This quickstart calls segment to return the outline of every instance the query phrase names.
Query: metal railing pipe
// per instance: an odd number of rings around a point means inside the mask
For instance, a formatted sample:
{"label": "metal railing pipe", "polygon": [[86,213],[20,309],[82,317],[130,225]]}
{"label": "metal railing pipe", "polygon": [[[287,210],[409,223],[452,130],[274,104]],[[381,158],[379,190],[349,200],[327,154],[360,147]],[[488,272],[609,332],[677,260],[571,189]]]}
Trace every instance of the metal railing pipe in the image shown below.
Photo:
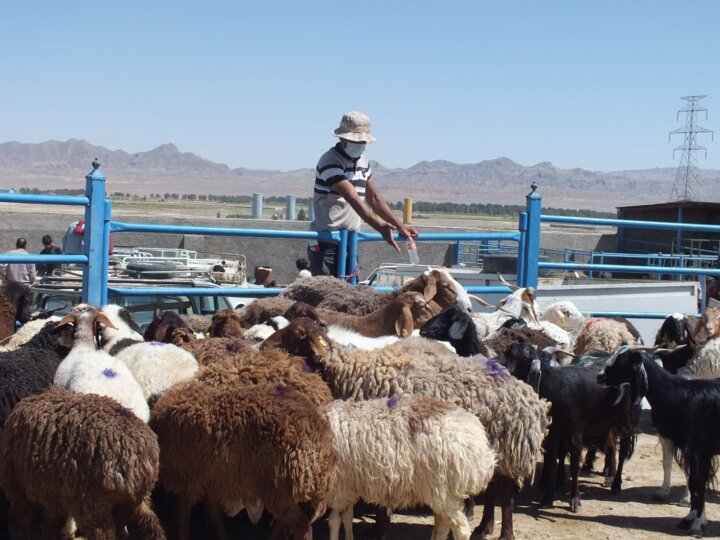
{"label": "metal railing pipe", "polygon": [[89,261],[86,255],[43,255],[39,254],[13,255],[2,254],[0,257],[0,263],[4,264],[8,263],[12,264],[17,263],[54,264],[85,264]]}
{"label": "metal railing pipe", "polygon": [[558,263],[552,262],[539,262],[537,266],[541,269],[554,269],[574,271],[579,270],[604,271],[636,273],[649,273],[701,275],[707,275],[720,276],[720,269],[667,267],[642,266],[607,264]]}
{"label": "metal railing pipe", "polygon": [[[520,241],[520,232],[460,233],[429,233],[421,232],[415,240],[418,242],[443,241],[485,240],[507,240]],[[357,232],[358,241],[384,241],[383,237],[379,233],[373,232]],[[402,240],[404,237],[395,232],[393,236],[396,240]]]}
{"label": "metal railing pipe", "polygon": [[68,205],[83,206],[88,206],[90,202],[88,197],[78,196],[43,195],[26,194],[16,193],[2,193],[0,196],[0,202],[35,204]]}
{"label": "metal railing pipe", "polygon": [[542,215],[540,220],[544,223],[559,223],[581,225],[608,226],[630,228],[659,229],[671,229],[687,231],[695,231],[720,232],[720,225],[689,224],[685,223],[661,222],[630,220],[595,218],[583,218],[566,216]]}

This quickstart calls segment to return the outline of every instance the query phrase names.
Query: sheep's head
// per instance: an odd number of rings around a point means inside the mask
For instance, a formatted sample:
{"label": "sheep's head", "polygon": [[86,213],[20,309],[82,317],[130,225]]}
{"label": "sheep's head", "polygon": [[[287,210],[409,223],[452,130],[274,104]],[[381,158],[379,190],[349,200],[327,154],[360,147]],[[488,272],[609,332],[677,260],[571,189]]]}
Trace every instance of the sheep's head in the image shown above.
{"label": "sheep's head", "polygon": [[212,337],[236,337],[240,338],[244,336],[244,330],[241,318],[235,310],[231,309],[225,309],[214,314],[209,328],[207,333]]}
{"label": "sheep's head", "polygon": [[469,296],[465,290],[447,271],[437,269],[433,269],[425,272],[404,286],[404,291],[409,291],[421,293],[427,302],[433,300],[443,308],[452,306],[456,306],[464,311],[471,312],[472,308]]}
{"label": "sheep's head", "polygon": [[187,327],[182,327],[174,329],[171,333],[171,343],[181,347],[183,344],[192,343],[197,341],[197,337],[191,329]]}
{"label": "sheep's head", "polygon": [[714,338],[720,336],[720,308],[714,307],[706,307],[702,315],[702,324],[708,339]]}
{"label": "sheep's head", "polygon": [[694,336],[688,318],[684,315],[680,313],[676,313],[666,318],[657,333],[655,339],[655,346],[671,349],[674,349],[681,345],[690,344],[694,346],[695,342]]}
{"label": "sheep's head", "polygon": [[111,326],[105,326],[102,331],[102,346],[104,346],[113,339],[116,338],[119,332],[123,332],[128,335],[122,336],[133,339],[142,340],[142,330],[139,326],[133,319],[129,311],[120,305],[114,304],[108,304],[102,307],[101,312],[114,324]]}
{"label": "sheep's head", "polygon": [[414,328],[419,327],[432,318],[436,313],[429,302],[427,302],[422,294],[413,292],[404,292],[399,295],[388,305],[387,309],[390,316],[394,318],[396,334],[401,337],[407,337],[411,335]]}
{"label": "sheep's head", "polygon": [[542,312],[540,320],[550,322],[569,332],[572,332],[581,328],[585,321],[585,318],[580,311],[572,302],[566,301],[559,301],[548,305]]}
{"label": "sheep's head", "polygon": [[260,350],[275,347],[284,350],[292,355],[299,356],[313,363],[323,358],[329,350],[329,345],[325,329],[314,321],[302,316],[292,321],[285,327],[277,331],[262,343]]}
{"label": "sheep's head", "polygon": [[[108,328],[117,329],[109,318],[95,307],[88,304],[78,304],[64,317],[57,323],[56,328],[61,334],[63,340],[67,340],[68,334],[63,327],[70,325],[74,328],[72,335],[73,343],[78,343],[82,342],[100,349],[102,333]],[[66,346],[66,343],[61,342],[61,345]]]}
{"label": "sheep's head", "polygon": [[463,339],[468,329],[474,330],[474,323],[468,314],[457,306],[452,306],[447,308],[427,321],[420,329],[420,335],[427,338],[451,342]]}
{"label": "sheep's head", "polygon": [[172,343],[172,332],[178,328],[189,328],[183,319],[176,312],[166,311],[155,317],[146,330],[143,337],[147,341],[155,341],[167,343]]}
{"label": "sheep's head", "polygon": [[321,318],[316,308],[307,303],[298,301],[293,304],[284,314],[285,319],[291,321],[297,318],[304,317],[314,321],[322,326],[326,326],[326,324]]}

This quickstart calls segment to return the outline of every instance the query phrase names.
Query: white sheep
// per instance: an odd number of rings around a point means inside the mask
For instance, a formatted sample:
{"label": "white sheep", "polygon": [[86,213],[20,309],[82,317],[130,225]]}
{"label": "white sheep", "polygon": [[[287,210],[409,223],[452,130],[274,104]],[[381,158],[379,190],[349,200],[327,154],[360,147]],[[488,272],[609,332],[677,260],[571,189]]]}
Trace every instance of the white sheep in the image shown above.
{"label": "white sheep", "polygon": [[191,353],[175,345],[157,342],[144,342],[131,327],[132,319],[125,309],[113,304],[103,306],[101,311],[113,323],[112,327],[105,325],[101,330],[102,341],[104,350],[112,351],[112,355],[127,366],[141,387],[146,400],[157,398],[175,384],[188,380],[198,371],[198,362]]}
{"label": "white sheep", "polygon": [[90,393],[106,396],[114,399],[130,410],[146,423],[149,419],[150,411],[142,389],[126,365],[107,353],[95,348],[95,329],[97,324],[112,326],[112,322],[94,307],[86,304],[79,304],[66,316],[57,325],[73,323],[75,327],[74,342],[72,350],[57,368],[54,379],[54,384],[65,389],[83,393]]}
{"label": "white sheep", "polygon": [[345,529],[345,539],[352,539],[353,505],[361,498],[371,504],[398,509],[426,505],[430,507],[435,515],[434,539],[445,539],[451,529],[455,540],[468,540],[472,532],[464,512],[464,500],[484,491],[493,475],[496,454],[490,449],[482,424],[474,415],[450,403],[425,396],[407,396],[357,402],[337,400],[328,406],[325,413],[334,435],[334,448],[337,455],[336,481],[328,494],[330,540],[339,540],[341,520]]}

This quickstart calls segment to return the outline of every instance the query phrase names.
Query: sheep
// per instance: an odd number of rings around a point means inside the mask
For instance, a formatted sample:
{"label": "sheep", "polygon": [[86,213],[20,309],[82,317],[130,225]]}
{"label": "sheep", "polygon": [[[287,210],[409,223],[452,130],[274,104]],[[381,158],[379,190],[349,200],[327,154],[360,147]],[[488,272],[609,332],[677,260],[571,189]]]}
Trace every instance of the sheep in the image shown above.
{"label": "sheep", "polygon": [[58,366],[54,378],[54,384],[62,388],[82,393],[103,395],[115,399],[145,422],[149,420],[150,412],[143,390],[127,366],[118,359],[103,351],[95,349],[95,335],[100,325],[112,328],[112,322],[96,308],[87,304],[78,304],[57,325],[74,324],[73,349]]}
{"label": "sheep", "polygon": [[344,524],[347,538],[352,538],[353,505],[359,499],[384,507],[403,508],[428,505],[436,516],[432,538],[446,538],[451,529],[455,540],[469,540],[471,530],[463,510],[463,500],[483,491],[492,477],[496,461],[494,452],[490,449],[483,426],[474,415],[452,404],[425,396],[396,397],[377,399],[362,402],[334,401],[324,411],[334,435],[334,447],[337,457],[336,480],[328,495],[330,540],[339,540],[340,522]]}
{"label": "sheep", "polygon": [[[573,338],[577,338],[586,326],[594,324],[601,319],[594,319],[585,317],[575,305],[569,301],[560,301],[549,304],[543,311],[540,320],[542,325],[544,322],[551,323],[570,333]],[[636,327],[625,318],[621,317],[612,316],[603,318],[613,320],[622,323],[633,338],[633,343],[642,343],[642,339],[640,334]],[[614,351],[617,347],[611,347],[608,352]],[[589,348],[593,348],[592,344]],[[584,350],[588,350],[587,346]]]}
{"label": "sheep", "polygon": [[646,397],[651,407],[651,417],[660,436],[671,441],[677,459],[688,476],[691,498],[690,512],[677,526],[695,536],[702,535],[707,524],[705,512],[705,491],[716,470],[716,457],[720,452],[720,432],[711,427],[720,424],[720,382],[713,380],[689,380],[670,374],[656,363],[656,357],[647,351],[626,346],[619,349],[608,361],[598,377],[598,383],[616,386],[625,383],[630,383],[631,394],[635,402]]}
{"label": "sheep", "polygon": [[198,339],[190,329],[180,328],[174,330],[171,335],[173,344],[189,352],[196,360],[200,366],[206,366],[215,362],[229,355],[233,355],[241,350],[251,347],[254,343],[245,339],[229,338],[212,338]]}
{"label": "sheep", "polygon": [[7,282],[0,293],[0,340],[8,337],[14,334],[16,330],[16,320],[24,324],[30,320],[30,308],[32,301],[32,294],[29,286],[23,283]]}
{"label": "sheep", "polygon": [[153,319],[146,329],[143,335],[144,340],[149,342],[156,341],[166,343],[172,343],[172,332],[178,328],[183,328],[191,330],[189,325],[185,321],[179,314],[173,311],[164,311],[153,318]]}
{"label": "sheep", "polygon": [[577,513],[581,505],[578,481],[580,466],[580,458],[584,441],[607,440],[612,429],[625,434],[622,438],[619,464],[612,485],[612,493],[620,493],[624,461],[632,455],[635,441],[635,428],[640,415],[634,414],[627,385],[620,388],[599,386],[596,380],[597,374],[591,369],[573,366],[552,366],[545,354],[542,362],[539,352],[527,342],[515,342],[505,353],[503,362],[513,375],[530,383],[541,398],[547,399],[551,404],[550,414],[552,421],[544,445],[545,451],[542,482],[545,492],[540,503],[541,508],[552,508],[556,490],[556,484],[565,479],[563,465],[565,453],[570,452],[571,491],[570,510]]}
{"label": "sheep", "polygon": [[64,324],[56,326],[55,322],[46,322],[42,329],[25,345],[13,351],[5,352],[0,354],[0,429],[16,404],[23,398],[40,393],[52,385],[54,376],[58,366],[71,350],[73,342],[73,328],[69,325]]}
{"label": "sheep", "polygon": [[208,329],[208,335],[214,337],[235,337],[240,338],[244,337],[244,329],[242,323],[242,319],[236,311],[231,309],[227,309],[218,312],[213,315],[211,323]]}
{"label": "sheep", "polygon": [[[266,340],[261,347],[278,346],[290,352],[304,357],[317,366],[337,399],[371,399],[412,393],[443,399],[461,406],[478,416],[486,430],[491,445],[498,455],[496,473],[489,489],[484,513],[480,526],[483,536],[492,533],[494,501],[497,495],[503,508],[502,538],[512,539],[512,508],[516,488],[533,476],[538,453],[548,425],[548,403],[537,396],[528,385],[513,378],[498,363],[479,356],[465,358],[450,354],[447,350],[424,358],[422,349],[405,355],[394,349],[399,346],[407,352],[406,339],[375,351],[355,351],[345,350],[328,343],[323,328],[307,318],[298,318]],[[413,341],[419,345],[427,340]]]}
{"label": "sheep", "polygon": [[398,295],[382,307],[370,314],[363,316],[356,316],[337,313],[333,315],[323,314],[323,319],[326,323],[355,331],[367,337],[377,337],[387,335],[397,335],[401,337],[406,337],[410,335],[415,327],[419,327],[436,313],[420,293],[408,292]]}
{"label": "sheep", "polygon": [[4,344],[0,346],[0,355],[5,352],[13,351],[26,344],[49,322],[58,322],[61,318],[57,316],[51,316],[50,318],[42,319],[30,320],[18,329],[16,333],[9,337]]}
{"label": "sheep", "polygon": [[211,324],[211,316],[198,314],[180,314],[180,316],[193,331],[201,335],[205,334],[208,330]]}
{"label": "sheep", "polygon": [[[130,315],[124,308],[112,304],[103,307],[101,311],[112,322],[113,326],[104,325],[100,330],[101,341],[114,357],[126,366],[140,386],[146,401],[152,402],[174,384],[190,379],[198,369],[198,362],[191,353],[173,344],[163,343],[158,341],[146,342],[136,336],[135,324]],[[168,333],[166,328],[151,324],[148,330],[154,327],[160,333]],[[178,317],[174,312],[165,312],[162,317]],[[183,324],[182,319],[174,319]]]}
{"label": "sheep", "polygon": [[448,271],[440,269],[430,269],[404,285],[402,289],[389,293],[380,293],[369,287],[363,286],[353,286],[331,277],[319,276],[296,281],[284,290],[281,297],[304,302],[315,307],[361,316],[374,312],[402,292],[421,292],[427,301],[434,300],[443,308],[454,304],[466,311],[471,311],[470,299],[463,287],[454,279]]}
{"label": "sheep", "polygon": [[331,402],[333,398],[329,388],[322,378],[307,367],[302,358],[291,356],[281,349],[267,347],[262,353],[251,349],[243,349],[234,354],[230,354],[202,368],[196,375],[196,380],[213,387],[218,387],[224,384],[235,382],[246,384],[257,384],[270,383],[283,384],[300,392],[316,405],[320,406]]}
{"label": "sheep", "polygon": [[613,352],[623,345],[626,344],[632,345],[638,343],[634,337],[623,323],[612,319],[604,318],[600,319],[590,319],[584,326],[577,337],[575,347],[573,352],[577,355],[581,355],[585,352],[592,349]]}
{"label": "sheep", "polygon": [[284,314],[296,301],[282,296],[274,297],[261,298],[254,300],[236,311],[240,319],[243,328],[250,328],[257,324],[262,324],[272,317]]}
{"label": "sheep", "polygon": [[28,397],[18,404],[8,418],[0,436],[0,484],[9,498],[27,539],[36,536],[33,532],[33,506],[38,505],[42,511],[43,538],[56,537],[67,516],[72,516],[90,540],[124,535],[124,526],[138,528],[143,538],[150,540],[165,540],[165,535],[149,502],[150,492],[158,477],[159,453],[157,438],[147,425],[113,399],[97,395],[84,395],[54,387],[39,395]]}
{"label": "sheep", "polygon": [[[150,424],[158,436],[160,447],[160,483],[167,490],[179,495],[179,539],[188,540],[190,508],[195,503],[205,499],[213,509],[236,508],[259,500],[275,518],[278,529],[272,532],[279,538],[282,533],[299,538],[310,538],[309,526],[324,509],[324,503],[333,480],[336,459],[333,447],[332,434],[328,422],[315,405],[299,392],[282,384],[245,385],[235,382],[212,387],[199,381],[190,381],[173,387],[156,402]],[[219,512],[215,512],[216,522],[222,532]]]}

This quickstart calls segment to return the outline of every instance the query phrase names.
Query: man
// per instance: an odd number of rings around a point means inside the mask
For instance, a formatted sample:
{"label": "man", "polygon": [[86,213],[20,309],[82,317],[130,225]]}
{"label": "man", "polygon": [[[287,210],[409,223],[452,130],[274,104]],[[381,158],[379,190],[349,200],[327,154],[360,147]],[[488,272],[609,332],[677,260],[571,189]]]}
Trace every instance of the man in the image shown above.
{"label": "man", "polygon": [[[40,254],[58,255],[63,253],[62,249],[53,245],[53,241],[51,235],[44,235],[42,238],[42,242],[44,247],[40,252]],[[40,276],[52,275],[53,271],[57,269],[60,269],[61,265],[57,263],[49,263],[45,264],[37,264],[37,271]]]}
{"label": "man", "polygon": [[85,223],[84,219],[72,222],[68,227],[63,238],[63,250],[65,254],[83,254],[84,247],[83,246],[83,241],[84,227]]}
{"label": "man", "polygon": [[[5,283],[13,282],[31,285],[34,283],[36,276],[36,269],[33,263],[9,263],[4,266]],[[6,255],[26,255],[30,254],[25,250],[27,243],[25,238],[18,238],[16,241],[16,249],[8,251]]]}
{"label": "man", "polygon": [[[337,144],[321,156],[317,165],[313,200],[314,218],[310,228],[315,231],[359,230],[363,221],[381,234],[384,240],[399,252],[399,248],[392,235],[395,230],[407,238],[416,237],[418,232],[414,227],[404,225],[393,213],[373,182],[372,171],[365,153],[365,145],[376,141],[370,131],[371,121],[364,113],[352,111],[342,117],[339,127],[331,133],[340,140]],[[312,275],[337,275],[337,242],[311,242],[307,249]],[[353,271],[348,262],[346,267],[349,274]]]}

